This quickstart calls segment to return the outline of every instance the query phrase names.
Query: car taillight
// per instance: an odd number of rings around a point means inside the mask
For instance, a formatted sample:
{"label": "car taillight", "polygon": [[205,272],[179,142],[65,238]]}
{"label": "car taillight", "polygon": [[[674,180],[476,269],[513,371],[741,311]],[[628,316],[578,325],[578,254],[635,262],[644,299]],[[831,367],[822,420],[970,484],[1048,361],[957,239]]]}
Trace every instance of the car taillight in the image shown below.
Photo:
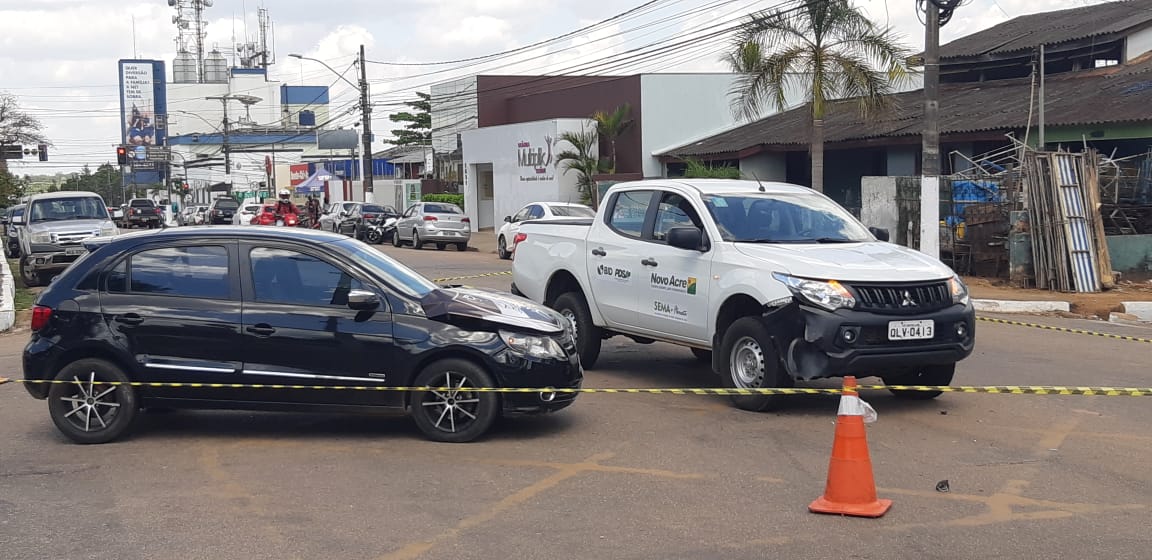
{"label": "car taillight", "polygon": [[470,223],[470,219],[467,217],[463,217],[465,218],[461,218],[460,221],[462,223]]}
{"label": "car taillight", "polygon": [[31,328],[34,332],[39,331],[45,327],[46,327],[52,315],[52,309],[49,307],[36,305],[38,306],[34,306],[31,321]]}
{"label": "car taillight", "polygon": [[432,216],[425,216],[424,215],[423,220],[427,222],[433,222],[438,220],[436,217]]}
{"label": "car taillight", "polygon": [[363,217],[364,219],[369,220],[374,220],[376,217],[376,215],[372,214],[364,214]]}
{"label": "car taillight", "polygon": [[517,233],[514,237],[513,241],[513,245],[515,245],[526,240],[527,236],[525,233]]}

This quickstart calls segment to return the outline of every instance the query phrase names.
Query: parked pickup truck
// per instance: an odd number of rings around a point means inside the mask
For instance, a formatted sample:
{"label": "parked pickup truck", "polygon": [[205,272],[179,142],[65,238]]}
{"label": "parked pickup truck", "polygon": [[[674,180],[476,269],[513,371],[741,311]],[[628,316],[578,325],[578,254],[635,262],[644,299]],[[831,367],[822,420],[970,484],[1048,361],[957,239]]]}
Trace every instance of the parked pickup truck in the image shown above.
{"label": "parked pickup truck", "polygon": [[[974,311],[965,285],[946,265],[919,252],[889,243],[887,231],[866,227],[831,199],[802,186],[754,181],[669,179],[622,183],[611,187],[594,219],[526,222],[520,226],[513,266],[512,292],[552,307],[573,322],[583,367],[594,368],[604,338],[622,334],[642,344],[660,341],[686,346],[720,375],[723,386],[733,388],[789,388],[795,381],[844,376],[880,376],[888,385],[949,385],[957,363],[971,354],[974,346]],[[734,405],[747,410],[767,410],[779,399],[773,395],[733,396]],[[935,398],[939,391],[892,390],[896,396],[913,399]]]}

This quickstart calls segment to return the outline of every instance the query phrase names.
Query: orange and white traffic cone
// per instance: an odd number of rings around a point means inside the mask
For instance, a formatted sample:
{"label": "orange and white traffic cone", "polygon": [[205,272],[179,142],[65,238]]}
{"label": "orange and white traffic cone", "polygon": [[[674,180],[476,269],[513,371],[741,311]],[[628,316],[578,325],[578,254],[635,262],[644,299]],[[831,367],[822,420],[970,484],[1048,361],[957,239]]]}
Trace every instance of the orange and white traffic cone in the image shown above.
{"label": "orange and white traffic cone", "polygon": [[845,377],[844,389],[839,406],[834,443],[829,468],[826,489],[823,495],[809,505],[810,512],[875,518],[883,516],[891,506],[891,500],[877,498],[872,466],[867,443],[864,416],[866,412],[874,414],[870,407],[859,398],[855,377]]}

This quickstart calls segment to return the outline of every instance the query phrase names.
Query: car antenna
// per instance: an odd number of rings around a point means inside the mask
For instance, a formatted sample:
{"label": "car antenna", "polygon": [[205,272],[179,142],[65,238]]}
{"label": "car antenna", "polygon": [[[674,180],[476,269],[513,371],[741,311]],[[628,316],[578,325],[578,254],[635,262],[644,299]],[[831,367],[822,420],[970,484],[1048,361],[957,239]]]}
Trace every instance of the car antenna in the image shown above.
{"label": "car antenna", "polygon": [[767,192],[763,184],[755,173],[756,172],[749,171],[749,172],[757,182],[759,186],[759,191],[763,193],[763,192]]}

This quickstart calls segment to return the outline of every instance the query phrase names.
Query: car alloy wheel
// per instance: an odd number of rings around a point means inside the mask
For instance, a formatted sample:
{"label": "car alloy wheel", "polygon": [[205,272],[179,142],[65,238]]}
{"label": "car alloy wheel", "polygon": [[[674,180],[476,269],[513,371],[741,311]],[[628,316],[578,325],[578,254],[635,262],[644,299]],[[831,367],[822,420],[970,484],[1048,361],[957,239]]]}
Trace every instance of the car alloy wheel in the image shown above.
{"label": "car alloy wheel", "polygon": [[500,259],[507,259],[511,256],[507,249],[505,237],[502,234],[498,239],[498,255]]}
{"label": "car alloy wheel", "polygon": [[54,423],[65,436],[77,443],[88,444],[103,443],[114,440],[127,430],[135,418],[139,408],[135,390],[130,384],[130,380],[114,365],[99,359],[83,359],[66,366],[55,378],[48,395],[49,412]]}
{"label": "car alloy wheel", "polygon": [[471,441],[486,433],[497,417],[500,401],[497,393],[475,391],[476,388],[494,386],[492,379],[483,368],[467,360],[447,359],[429,365],[414,380],[415,386],[436,388],[430,391],[414,393],[410,408],[417,425],[427,437],[437,441],[459,443]]}

